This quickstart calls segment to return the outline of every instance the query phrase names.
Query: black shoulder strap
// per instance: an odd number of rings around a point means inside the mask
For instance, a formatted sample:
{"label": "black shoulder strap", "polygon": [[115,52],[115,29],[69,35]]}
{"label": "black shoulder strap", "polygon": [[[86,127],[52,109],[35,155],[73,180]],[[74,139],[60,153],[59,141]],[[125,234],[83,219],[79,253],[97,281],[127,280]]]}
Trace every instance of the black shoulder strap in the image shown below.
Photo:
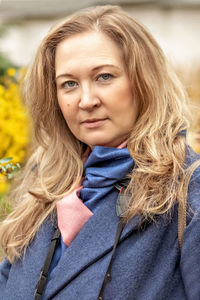
{"label": "black shoulder strap", "polygon": [[97,300],[103,300],[103,294],[105,286],[107,282],[111,281],[111,271],[113,259],[116,248],[121,234],[124,227],[124,225],[121,218],[120,217],[118,224],[117,230],[113,247],[112,252],[111,258],[106,272],[104,278]]}
{"label": "black shoulder strap", "polygon": [[52,239],[51,238],[51,243],[46,259],[41,271],[38,283],[37,283],[34,296],[34,300],[40,300],[42,296],[42,294],[46,285],[48,277],[48,274],[50,266],[53,256],[54,253],[58,243],[59,243],[60,237],[60,232],[58,228],[55,231],[55,232]]}
{"label": "black shoulder strap", "polygon": [[124,197],[126,202],[127,199],[125,195],[124,196],[124,191],[126,187],[127,187],[130,180],[128,179],[124,179],[124,180],[116,184],[115,187],[120,191],[118,196],[116,208],[117,214],[119,218],[119,220],[115,237],[115,239],[113,247],[110,261],[106,272],[104,278],[99,294],[97,300],[103,300],[103,295],[105,286],[107,282],[111,281],[111,271],[114,255],[115,251],[119,241],[120,237],[125,225],[121,216],[122,212],[123,214],[124,207],[124,203],[122,205],[122,201],[123,203],[124,201]]}
{"label": "black shoulder strap", "polygon": [[[41,300],[43,292],[45,288],[48,278],[48,274],[52,259],[56,248],[60,240],[60,232],[58,228],[55,231],[53,238],[51,240],[51,244],[44,264],[41,270],[40,276],[38,282],[36,286],[34,297],[34,300]],[[111,271],[112,263],[115,251],[122,231],[124,227],[124,225],[122,221],[122,219],[119,215],[119,221],[116,234],[114,243],[112,251],[111,259],[105,275],[101,289],[98,298],[100,300],[104,299],[103,298],[103,293],[106,282],[111,280]],[[127,187],[129,180],[125,179],[122,183],[121,181],[120,184],[115,186],[116,188],[120,190],[120,192],[118,198],[124,195],[124,191],[123,187]]]}

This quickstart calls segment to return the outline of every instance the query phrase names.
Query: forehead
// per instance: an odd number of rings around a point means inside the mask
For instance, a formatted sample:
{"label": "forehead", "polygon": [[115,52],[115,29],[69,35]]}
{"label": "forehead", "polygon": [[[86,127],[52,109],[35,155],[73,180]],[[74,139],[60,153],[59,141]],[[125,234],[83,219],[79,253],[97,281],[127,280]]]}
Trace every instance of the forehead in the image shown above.
{"label": "forehead", "polygon": [[118,45],[113,41],[104,33],[94,31],[75,35],[66,39],[59,43],[56,49],[55,63],[56,67],[56,72],[61,68],[69,68],[80,67],[83,65],[90,67],[94,67],[98,64],[114,64],[118,65],[118,67],[123,65],[122,53]]}

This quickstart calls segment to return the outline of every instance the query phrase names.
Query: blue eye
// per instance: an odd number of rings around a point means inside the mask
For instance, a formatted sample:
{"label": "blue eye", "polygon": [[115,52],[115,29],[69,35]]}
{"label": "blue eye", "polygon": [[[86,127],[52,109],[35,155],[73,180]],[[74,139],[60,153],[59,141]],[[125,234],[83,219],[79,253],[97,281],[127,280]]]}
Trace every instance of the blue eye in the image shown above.
{"label": "blue eye", "polygon": [[107,81],[111,79],[111,77],[114,77],[112,75],[108,73],[103,73],[105,74],[101,74],[98,78],[98,80],[105,81]]}
{"label": "blue eye", "polygon": [[68,89],[73,88],[78,85],[77,82],[76,82],[72,80],[64,82],[62,86],[65,88],[70,88]]}

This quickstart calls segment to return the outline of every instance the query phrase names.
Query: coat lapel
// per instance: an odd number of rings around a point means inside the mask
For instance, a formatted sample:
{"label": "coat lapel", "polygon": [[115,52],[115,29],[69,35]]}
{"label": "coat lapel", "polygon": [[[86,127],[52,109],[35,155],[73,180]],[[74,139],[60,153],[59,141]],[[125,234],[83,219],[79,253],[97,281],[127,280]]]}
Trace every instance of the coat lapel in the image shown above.
{"label": "coat lapel", "polygon": [[[66,286],[84,270],[107,253],[112,250],[117,228],[118,220],[115,209],[116,205],[116,197],[107,197],[98,208],[94,215],[89,220],[81,230],[77,236],[64,253],[61,258],[58,264],[52,272],[45,293],[45,298],[50,299]],[[136,217],[125,227],[121,235],[120,240],[121,241],[128,237],[137,227],[138,223],[138,218]]]}

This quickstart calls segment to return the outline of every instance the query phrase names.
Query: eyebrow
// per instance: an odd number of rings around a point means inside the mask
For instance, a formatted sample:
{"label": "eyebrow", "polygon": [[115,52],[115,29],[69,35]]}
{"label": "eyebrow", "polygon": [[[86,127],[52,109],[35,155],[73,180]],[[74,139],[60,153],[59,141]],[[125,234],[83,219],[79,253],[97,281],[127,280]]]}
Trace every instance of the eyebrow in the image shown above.
{"label": "eyebrow", "polygon": [[[93,68],[92,71],[93,72],[105,67],[112,67],[117,69],[119,70],[121,69],[117,66],[112,64],[103,64],[105,65],[100,65]],[[64,73],[59,75],[56,77],[56,80],[60,78],[61,77],[72,77],[75,75],[68,73]]]}

